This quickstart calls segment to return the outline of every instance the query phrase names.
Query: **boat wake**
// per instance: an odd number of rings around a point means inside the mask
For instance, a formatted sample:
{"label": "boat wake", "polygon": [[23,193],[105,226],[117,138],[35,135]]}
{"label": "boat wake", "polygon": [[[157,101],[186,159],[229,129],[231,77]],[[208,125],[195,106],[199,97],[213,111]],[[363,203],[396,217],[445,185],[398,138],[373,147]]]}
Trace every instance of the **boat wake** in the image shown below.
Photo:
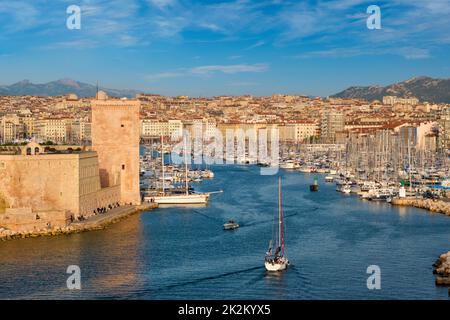
{"label": "boat wake", "polygon": [[233,271],[210,276],[198,278],[190,281],[186,281],[167,285],[156,288],[148,289],[141,290],[132,294],[129,298],[147,296],[155,293],[172,289],[191,285],[195,285],[200,283],[209,281],[223,278],[239,274],[246,273],[258,270],[262,270],[265,268],[262,266],[253,267],[234,271]]}
{"label": "boat wake", "polygon": [[[247,223],[245,223],[245,222],[241,224],[241,227],[248,227],[263,224],[271,223],[273,222],[272,218],[271,220],[267,219],[268,220],[261,220],[253,222]],[[319,210],[319,208],[318,207],[305,211],[297,211],[293,213],[288,214],[283,217],[288,218],[296,216],[297,216],[300,214],[307,213],[305,212],[310,212]]]}
{"label": "boat wake", "polygon": [[211,220],[221,222],[222,224],[222,220],[218,218],[213,217],[203,213],[198,210],[193,210],[194,213],[202,216],[206,218]]}

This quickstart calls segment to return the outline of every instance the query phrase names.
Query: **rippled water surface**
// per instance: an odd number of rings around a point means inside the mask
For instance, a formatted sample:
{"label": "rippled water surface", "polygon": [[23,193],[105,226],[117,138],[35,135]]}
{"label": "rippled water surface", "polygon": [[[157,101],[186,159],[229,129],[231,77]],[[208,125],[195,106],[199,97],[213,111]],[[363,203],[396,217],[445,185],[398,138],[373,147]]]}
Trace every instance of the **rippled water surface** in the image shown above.
{"label": "rippled water surface", "polygon": [[[450,218],[440,215],[432,215],[421,209],[395,207],[381,203],[372,203],[335,192],[335,184],[325,184],[319,176],[320,192],[310,194],[309,185],[315,176],[293,172],[282,172],[286,234],[286,253],[292,264],[285,273],[274,275],[266,273],[263,264],[264,254],[272,234],[272,221],[277,208],[277,176],[260,176],[258,166],[213,166],[216,178],[196,186],[203,191],[225,190],[223,194],[212,195],[209,206],[193,208],[165,208],[133,216],[104,230],[54,238],[34,238],[0,243],[0,299],[34,298],[84,298],[151,299],[448,299],[447,289],[435,287],[432,264],[441,253],[450,250]],[[77,265],[81,267],[82,288],[79,292],[66,289],[67,265]],[[381,269],[381,290],[368,290],[366,269],[370,265],[378,265]],[[221,230],[223,223],[232,218],[238,221],[242,228],[230,232]]]}

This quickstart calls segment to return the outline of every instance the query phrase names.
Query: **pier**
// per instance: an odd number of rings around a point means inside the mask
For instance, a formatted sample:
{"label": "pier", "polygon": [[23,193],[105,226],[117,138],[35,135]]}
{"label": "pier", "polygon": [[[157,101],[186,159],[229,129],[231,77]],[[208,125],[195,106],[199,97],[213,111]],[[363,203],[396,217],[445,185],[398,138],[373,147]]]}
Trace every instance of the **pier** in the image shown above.
{"label": "pier", "polygon": [[413,198],[394,198],[391,203],[392,205],[407,206],[411,206],[427,210],[431,212],[441,213],[447,215],[445,216],[450,216],[450,202],[442,200],[425,199]]}
{"label": "pier", "polygon": [[144,204],[135,206],[133,205],[122,206],[113,209],[104,214],[97,215],[83,221],[79,221],[71,223],[68,226],[49,229],[44,229],[32,231],[20,232],[16,232],[6,229],[0,230],[0,241],[10,240],[24,238],[33,238],[43,236],[51,236],[66,235],[70,234],[96,230],[101,230],[106,228],[110,225],[118,222],[132,215],[145,211],[153,210],[159,206],[154,203],[146,203]]}

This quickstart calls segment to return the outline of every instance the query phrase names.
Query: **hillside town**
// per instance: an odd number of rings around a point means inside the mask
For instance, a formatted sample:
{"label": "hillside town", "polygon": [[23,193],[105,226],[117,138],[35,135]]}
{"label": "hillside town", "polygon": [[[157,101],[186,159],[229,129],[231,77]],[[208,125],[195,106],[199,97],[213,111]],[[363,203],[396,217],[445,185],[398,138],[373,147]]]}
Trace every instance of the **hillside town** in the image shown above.
{"label": "hillside town", "polygon": [[[446,104],[437,104],[419,101],[415,98],[406,99],[388,96],[384,97],[382,101],[370,101],[341,98],[312,98],[304,96],[283,95],[275,94],[269,97],[239,96],[225,96],[209,98],[191,98],[186,96],[168,97],[158,95],[140,94],[136,97],[141,103],[140,127],[142,139],[176,135],[196,124],[202,124],[204,134],[209,134],[216,128],[223,131],[229,128],[236,129],[254,127],[259,128],[269,125],[278,127],[281,142],[302,143],[344,143],[353,137],[372,135],[376,132],[386,130],[392,134],[397,134],[406,128],[414,129],[414,139],[432,151],[446,152],[450,141],[450,106]],[[73,94],[54,97],[26,96],[0,96],[0,143],[4,145],[25,143],[33,138],[42,143],[89,145],[91,141],[91,112],[90,99],[80,98]]]}

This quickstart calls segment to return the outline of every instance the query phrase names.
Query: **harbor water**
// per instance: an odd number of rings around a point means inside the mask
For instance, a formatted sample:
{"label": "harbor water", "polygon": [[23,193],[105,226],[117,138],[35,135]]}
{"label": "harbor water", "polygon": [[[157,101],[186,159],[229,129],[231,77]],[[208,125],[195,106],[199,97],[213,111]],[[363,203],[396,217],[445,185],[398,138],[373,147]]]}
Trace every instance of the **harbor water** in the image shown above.
{"label": "harbor water", "polygon": [[[277,176],[262,176],[257,166],[219,165],[211,167],[216,178],[192,185],[199,191],[215,191],[223,189],[224,193],[211,195],[210,203],[203,207],[177,208],[162,208],[133,216],[103,230],[50,238],[31,238],[0,243],[0,299],[97,299],[390,299],[448,299],[447,289],[435,287],[432,265],[439,255],[450,250],[450,218],[439,214],[431,214],[425,210],[360,200],[355,196],[336,193],[334,184],[324,182],[323,176],[286,171],[279,171],[283,178],[283,205],[286,229],[286,254],[292,264],[284,273],[270,274],[264,269],[264,255],[272,236],[273,222],[277,209]],[[81,290],[67,290],[66,281],[69,276],[66,272],[68,265],[78,265],[81,270]],[[381,290],[367,289],[367,267],[375,264],[381,268]],[[239,223],[240,228],[232,231],[223,231],[223,224],[231,219]],[[310,192],[309,186],[317,176],[319,183],[319,192]]]}

